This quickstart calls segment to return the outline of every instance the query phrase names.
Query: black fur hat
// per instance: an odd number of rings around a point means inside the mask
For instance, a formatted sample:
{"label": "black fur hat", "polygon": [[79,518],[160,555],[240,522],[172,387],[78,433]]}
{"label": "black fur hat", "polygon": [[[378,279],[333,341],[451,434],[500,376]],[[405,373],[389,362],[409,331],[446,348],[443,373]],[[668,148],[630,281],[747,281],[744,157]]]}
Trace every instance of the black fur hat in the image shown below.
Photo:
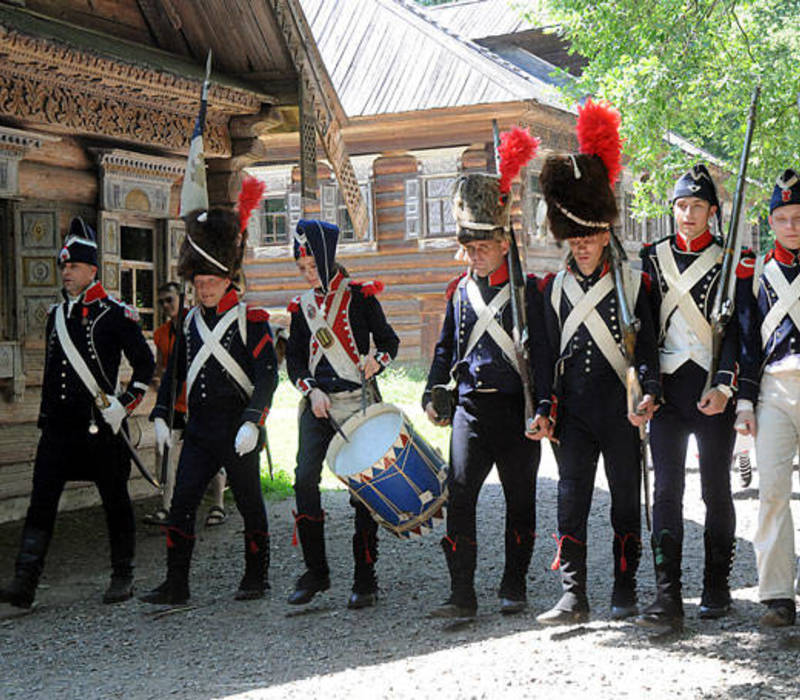
{"label": "black fur hat", "polygon": [[539,178],[542,192],[546,201],[549,228],[557,240],[593,235],[608,228],[617,220],[618,214],[616,199],[609,183],[609,175],[602,159],[598,155],[577,154],[551,156],[546,159]]}
{"label": "black fur hat", "polygon": [[239,218],[232,209],[217,207],[205,211],[199,209],[191,212],[185,217],[186,227],[186,234],[180,250],[178,265],[178,275],[189,281],[196,275],[214,275],[237,280],[241,269],[244,249]]}
{"label": "black fur hat", "polygon": [[453,210],[457,225],[457,236],[459,243],[464,244],[474,241],[504,238],[507,234],[510,222],[511,200],[510,193],[502,193],[500,189],[500,180],[498,176],[485,173],[471,173],[459,177],[455,183],[453,198]]}

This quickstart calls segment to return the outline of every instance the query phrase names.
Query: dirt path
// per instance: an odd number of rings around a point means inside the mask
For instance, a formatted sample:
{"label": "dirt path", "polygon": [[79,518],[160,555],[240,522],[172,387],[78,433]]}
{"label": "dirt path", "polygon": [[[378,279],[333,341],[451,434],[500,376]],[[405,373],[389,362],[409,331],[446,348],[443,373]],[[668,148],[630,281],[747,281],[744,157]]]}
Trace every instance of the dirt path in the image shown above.
{"label": "dirt path", "polygon": [[[768,633],[757,630],[756,574],[751,540],[757,508],[757,472],[751,489],[737,493],[737,555],[733,575],[735,613],[722,621],[696,620],[702,573],[702,509],[697,472],[691,469],[687,480],[684,585],[688,629],[680,638],[655,643],[634,625],[607,621],[611,582],[611,538],[605,482],[599,478],[591,518],[589,555],[591,622],[577,628],[542,628],[534,619],[559,597],[558,575],[548,569],[555,550],[550,534],[555,528],[555,467],[549,458],[541,468],[538,504],[538,540],[530,572],[528,613],[502,618],[496,611],[496,589],[502,570],[503,498],[497,483],[486,484],[478,507],[481,530],[477,582],[480,610],[474,622],[450,623],[426,619],[426,613],[446,597],[448,584],[437,535],[409,542],[382,536],[378,569],[382,593],[378,608],[351,612],[344,608],[351,583],[351,512],[345,492],[324,493],[324,506],[330,515],[327,539],[333,586],[301,610],[286,605],[285,599],[302,567],[300,551],[291,547],[291,502],[269,504],[272,543],[271,595],[258,602],[235,602],[232,598],[242,570],[241,519],[234,513],[222,527],[200,531],[191,579],[193,609],[153,618],[152,608],[135,600],[115,607],[99,604],[108,573],[107,546],[102,513],[99,508],[60,515],[34,613],[17,618],[9,606],[0,606],[0,696],[7,698],[280,698],[289,697],[456,698],[551,697],[561,693],[574,697],[800,697],[800,632],[797,628]],[[137,585],[141,591],[160,583],[164,573],[163,538],[141,525],[138,535]],[[0,526],[0,577],[11,573],[20,527],[18,523]],[[640,600],[649,600],[654,587],[648,546],[639,577]],[[152,505],[139,503],[138,516]]]}

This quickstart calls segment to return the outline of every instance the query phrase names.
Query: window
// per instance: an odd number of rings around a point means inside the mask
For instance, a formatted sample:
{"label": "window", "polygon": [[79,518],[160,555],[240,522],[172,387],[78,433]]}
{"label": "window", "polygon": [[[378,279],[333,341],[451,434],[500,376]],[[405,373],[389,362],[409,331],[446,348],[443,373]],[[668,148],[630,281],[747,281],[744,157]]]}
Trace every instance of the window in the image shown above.
{"label": "window", "polygon": [[143,329],[149,331],[154,330],[154,307],[155,285],[154,254],[154,230],[149,228],[122,226],[120,232],[121,244],[120,297],[125,303],[135,306],[140,315]]}
{"label": "window", "polygon": [[[328,182],[321,186],[322,201],[321,206],[321,212],[323,219],[336,224],[340,231],[339,241],[349,242],[356,241],[355,230],[340,189],[335,182]],[[368,220],[368,231],[371,236],[372,230],[372,208],[370,184],[359,184],[361,192],[367,210]]]}
{"label": "window", "polygon": [[434,237],[452,236],[456,234],[456,222],[454,217],[452,204],[453,190],[456,181],[456,177],[438,177],[426,179],[424,192],[427,223],[427,236]]}
{"label": "window", "polygon": [[287,212],[286,199],[283,195],[279,197],[268,197],[264,200],[263,211],[264,223],[262,229],[263,233],[262,238],[262,245],[284,244],[287,240],[287,221],[288,217]]}
{"label": "window", "polygon": [[404,198],[406,238],[419,238],[420,234],[420,181],[416,178],[410,178],[405,181],[405,200]]}

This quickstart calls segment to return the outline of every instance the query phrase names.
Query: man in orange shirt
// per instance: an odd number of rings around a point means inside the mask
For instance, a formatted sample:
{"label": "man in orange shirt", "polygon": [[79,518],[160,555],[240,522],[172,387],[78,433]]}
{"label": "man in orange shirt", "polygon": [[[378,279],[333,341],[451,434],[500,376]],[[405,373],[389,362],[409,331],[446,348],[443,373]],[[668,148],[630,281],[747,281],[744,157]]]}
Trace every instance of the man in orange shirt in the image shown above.
{"label": "man in orange shirt", "polygon": [[[166,370],[168,359],[175,342],[175,324],[178,316],[180,288],[176,282],[167,282],[158,289],[158,303],[168,320],[155,330],[153,338],[157,353],[156,371],[153,380],[154,388],[158,388],[161,378]],[[143,522],[152,525],[160,525],[166,523],[171,502],[180,450],[179,445],[170,451],[166,479],[164,485],[162,507],[143,518]],[[205,521],[206,527],[222,524],[226,519],[223,496],[226,483],[226,474],[221,469],[212,480],[209,489],[212,501]],[[175,405],[175,414],[174,427],[180,437],[185,423],[186,411],[185,384],[180,389]],[[156,451],[157,473],[160,472],[162,456]]]}

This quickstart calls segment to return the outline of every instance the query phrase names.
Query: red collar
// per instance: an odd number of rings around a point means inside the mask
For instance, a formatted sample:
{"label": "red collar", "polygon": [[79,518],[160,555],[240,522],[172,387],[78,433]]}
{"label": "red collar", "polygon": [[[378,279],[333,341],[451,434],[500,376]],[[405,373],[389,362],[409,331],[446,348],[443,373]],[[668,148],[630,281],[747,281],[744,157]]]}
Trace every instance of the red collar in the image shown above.
{"label": "red collar", "polygon": [[100,281],[95,281],[83,292],[83,304],[89,304],[98,300],[106,298],[108,296]]}
{"label": "red collar", "polygon": [[219,302],[216,308],[216,314],[223,314],[239,303],[237,291],[232,285]]}
{"label": "red collar", "polygon": [[488,285],[495,286],[503,284],[509,280],[509,273],[507,260],[504,260],[501,266],[488,275]]}
{"label": "red collar", "polygon": [[780,263],[787,266],[792,266],[800,262],[800,251],[793,251],[784,247],[776,239],[774,247],[774,252],[773,257]]}
{"label": "red collar", "polygon": [[679,250],[686,252],[697,252],[703,250],[713,241],[713,237],[710,231],[707,229],[704,233],[690,241],[686,239],[684,235],[679,232],[676,233],[676,245]]}
{"label": "red collar", "polygon": [[342,271],[338,270],[328,284],[328,288],[327,292],[323,292],[320,288],[315,290],[315,296],[320,299],[324,299],[327,295],[336,291],[341,284],[345,277]]}

